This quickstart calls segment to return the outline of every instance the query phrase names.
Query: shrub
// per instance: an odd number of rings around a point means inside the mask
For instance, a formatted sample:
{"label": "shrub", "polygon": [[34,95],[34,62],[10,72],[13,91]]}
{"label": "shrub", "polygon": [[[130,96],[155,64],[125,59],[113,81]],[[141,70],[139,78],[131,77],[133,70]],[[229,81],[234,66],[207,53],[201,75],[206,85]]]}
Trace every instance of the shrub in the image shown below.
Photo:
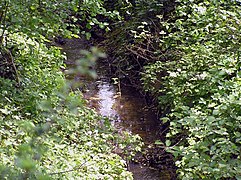
{"label": "shrub", "polygon": [[240,166],[241,162],[240,155],[240,129],[241,125],[240,116],[240,48],[239,44],[241,39],[240,32],[240,5],[238,1],[203,1],[195,2],[182,0],[177,2],[176,9],[171,18],[167,21],[161,19],[161,24],[165,35],[163,40],[160,44],[162,52],[169,53],[165,56],[170,57],[165,61],[157,61],[146,66],[142,79],[146,88],[159,96],[160,107],[164,110],[168,108],[170,112],[162,121],[170,123],[170,131],[167,135],[167,139],[165,143],[166,148],[175,155],[180,179],[219,179],[240,178]]}

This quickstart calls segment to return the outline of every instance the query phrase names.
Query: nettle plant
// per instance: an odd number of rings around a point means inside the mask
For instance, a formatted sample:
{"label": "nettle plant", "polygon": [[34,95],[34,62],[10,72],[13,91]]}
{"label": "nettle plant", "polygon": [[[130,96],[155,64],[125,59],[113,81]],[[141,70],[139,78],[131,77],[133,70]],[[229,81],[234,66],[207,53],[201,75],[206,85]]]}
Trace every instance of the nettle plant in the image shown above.
{"label": "nettle plant", "polygon": [[193,1],[180,0],[176,2],[177,6],[172,18],[168,22],[161,21],[165,35],[160,46],[162,50],[172,54],[167,55],[169,59],[165,61],[158,61],[147,66],[143,77],[143,81],[146,88],[159,96],[160,105],[164,110],[167,106],[170,112],[162,121],[170,123],[170,130],[167,134],[167,139],[165,143],[166,149],[171,152],[176,158],[176,163],[180,179],[228,179],[232,178],[240,179],[241,169],[241,125],[240,102],[241,98],[240,89],[240,64],[240,43],[241,39],[240,32],[241,7],[239,1],[200,1],[197,3]]}

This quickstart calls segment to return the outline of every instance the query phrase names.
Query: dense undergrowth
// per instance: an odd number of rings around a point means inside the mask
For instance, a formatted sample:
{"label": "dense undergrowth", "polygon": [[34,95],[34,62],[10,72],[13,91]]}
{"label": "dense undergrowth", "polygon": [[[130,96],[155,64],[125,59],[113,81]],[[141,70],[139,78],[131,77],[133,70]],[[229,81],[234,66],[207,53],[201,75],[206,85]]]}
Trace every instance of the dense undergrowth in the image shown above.
{"label": "dense undergrowth", "polygon": [[240,32],[241,6],[239,1],[218,1],[214,0],[208,1],[204,0],[200,1],[178,0],[169,5],[172,1],[151,1],[144,6],[141,0],[135,2],[135,6],[129,9],[133,16],[121,25],[121,28],[109,35],[114,37],[114,41],[109,42],[113,49],[117,49],[116,58],[112,61],[114,70],[120,78],[126,76],[135,85],[140,86],[140,75],[145,90],[151,93],[158,103],[163,116],[162,123],[170,126],[164,142],[156,141],[160,146],[173,154],[176,161],[179,179],[241,179],[241,159],[240,155],[241,147],[240,81],[240,45],[241,39]]}
{"label": "dense undergrowth", "polygon": [[[230,1],[205,1],[198,3],[192,3],[188,1],[180,1],[176,8],[173,19],[169,19],[170,23],[166,23],[160,20],[164,26],[162,31],[168,35],[164,37],[160,46],[163,50],[171,51],[171,56],[165,61],[158,61],[146,67],[143,79],[146,88],[157,93],[159,96],[158,100],[161,107],[168,107],[172,111],[162,120],[170,122],[170,131],[167,135],[168,139],[165,143],[168,150],[174,154],[177,159],[176,164],[179,169],[179,174],[182,179],[205,179],[240,178],[240,166],[241,162],[240,155],[241,142],[240,135],[240,71],[240,19],[241,7],[238,2]],[[158,81],[160,88],[154,88],[150,84]],[[167,75],[161,77],[162,72]],[[150,72],[152,79],[149,78]]]}
{"label": "dense undergrowth", "polygon": [[[138,138],[125,135],[121,138],[114,134],[108,120],[101,118],[94,112],[86,107],[80,92],[71,92],[69,82],[65,80],[60,68],[64,68],[63,61],[65,57],[58,48],[45,45],[48,40],[58,35],[68,37],[76,37],[78,33],[85,34],[88,39],[96,27],[107,31],[114,28],[112,32],[107,34],[108,41],[102,42],[109,48],[110,60],[110,65],[116,74],[116,78],[125,79],[138,88],[142,86],[145,91],[152,94],[158,105],[163,126],[169,126],[169,130],[165,129],[161,134],[166,136],[165,142],[157,141],[157,145],[174,155],[179,179],[240,179],[241,124],[240,103],[241,82],[240,65],[240,47],[241,37],[240,32],[241,6],[239,1],[232,0],[224,1],[208,0],[194,1],[187,0],[165,1],[152,0],[118,1],[50,1],[24,1],[5,0],[0,2],[0,48],[1,104],[0,111],[1,137],[0,166],[1,178],[14,179],[73,179],[77,177],[81,179],[131,179],[131,174],[126,171],[125,164],[121,157],[113,153],[119,144],[125,150],[132,149]],[[87,53],[82,62],[93,63],[96,58],[104,56],[99,52],[93,49],[92,53]],[[78,62],[84,72],[88,72],[88,66],[83,70],[82,63]]]}
{"label": "dense undergrowth", "polygon": [[[132,179],[132,174],[126,170],[126,163],[115,151],[123,151],[122,155],[129,155],[134,149],[138,150],[139,137],[124,133],[120,136],[114,130],[108,120],[99,116],[92,110],[86,107],[81,93],[77,91],[72,92],[70,87],[72,82],[66,81],[61,69],[65,68],[64,63],[65,57],[59,48],[47,45],[49,39],[59,35],[67,37],[75,37],[77,32],[82,31],[89,38],[88,29],[96,24],[102,28],[108,25],[94,18],[98,15],[107,14],[108,17],[116,17],[116,12],[107,12],[102,6],[103,1],[85,1],[80,4],[81,1],[13,1],[6,0],[0,2],[0,61],[0,131],[0,179]],[[93,47],[92,52],[84,54],[77,67],[73,71],[81,70],[88,74],[88,62],[91,66],[97,58],[104,55]],[[81,22],[72,24],[73,20]],[[84,68],[81,62],[85,62]]]}

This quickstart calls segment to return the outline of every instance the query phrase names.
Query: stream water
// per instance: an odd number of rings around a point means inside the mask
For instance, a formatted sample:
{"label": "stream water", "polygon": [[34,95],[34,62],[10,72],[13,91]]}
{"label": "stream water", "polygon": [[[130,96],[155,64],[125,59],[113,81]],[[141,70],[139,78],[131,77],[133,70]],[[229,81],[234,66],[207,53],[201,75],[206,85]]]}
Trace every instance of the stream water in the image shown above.
{"label": "stream water", "polygon": [[[145,100],[137,91],[130,87],[123,86],[119,86],[112,84],[108,75],[109,71],[108,67],[104,64],[99,62],[96,69],[98,76],[97,80],[93,80],[77,75],[74,77],[75,81],[81,81],[85,86],[83,91],[85,99],[87,100],[90,107],[95,108],[97,112],[103,116],[109,117],[116,128],[120,131],[124,130],[132,132],[134,134],[139,134],[142,138],[146,146],[151,143],[152,143],[158,138],[157,135],[159,129],[159,125],[156,114],[147,107]],[[161,173],[156,169],[147,167],[137,163],[129,163],[129,170],[133,173],[134,179],[139,180],[159,180],[161,179],[166,180],[170,179],[169,176],[165,175],[167,173]],[[80,40],[74,39],[72,40],[66,40],[66,43],[62,46],[67,55],[67,65],[72,66],[74,61],[81,57],[80,50],[85,48],[85,44]]]}

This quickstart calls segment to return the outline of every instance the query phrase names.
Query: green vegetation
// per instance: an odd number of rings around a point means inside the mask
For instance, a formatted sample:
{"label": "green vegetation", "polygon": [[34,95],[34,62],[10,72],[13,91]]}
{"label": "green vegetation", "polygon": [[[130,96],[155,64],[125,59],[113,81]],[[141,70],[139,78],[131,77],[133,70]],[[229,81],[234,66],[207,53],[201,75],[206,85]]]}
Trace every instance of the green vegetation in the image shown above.
{"label": "green vegetation", "polygon": [[[0,179],[7,179],[121,179],[132,179],[131,173],[126,170],[126,162],[114,152],[118,149],[123,151],[123,156],[127,155],[134,149],[138,150],[139,137],[124,133],[121,136],[115,133],[108,120],[99,116],[92,110],[86,107],[81,93],[77,91],[73,92],[70,88],[70,82],[66,81],[60,68],[65,68],[63,62],[66,57],[61,52],[59,48],[49,45],[49,40],[57,36],[76,37],[79,32],[84,33],[88,38],[90,26],[97,25],[101,28],[105,28],[107,23],[98,21],[95,17],[103,14],[110,18],[115,18],[119,14],[115,12],[107,12],[102,6],[102,1],[31,1],[6,0],[0,2],[0,96],[1,100],[0,105]],[[85,63],[93,64],[96,59],[105,55],[93,47],[91,52],[86,52],[77,67],[73,71],[81,69],[81,73],[95,75],[92,71],[87,71],[89,66]]]}
{"label": "green vegetation", "polygon": [[240,84],[240,68],[241,16],[241,6],[240,1],[231,0],[225,1],[208,0],[195,1],[187,0],[165,1],[145,1],[137,0],[134,7],[129,7],[130,19],[123,23],[121,30],[112,32],[112,37],[119,33],[121,37],[115,38],[111,45],[118,49],[113,65],[117,72],[117,77],[127,77],[131,83],[139,87],[143,85],[145,90],[153,95],[158,103],[162,118],[163,125],[169,127],[165,142],[156,141],[160,146],[173,154],[176,164],[179,179],[241,179],[241,143]]}
{"label": "green vegetation", "polygon": [[[125,169],[125,163],[119,155],[115,154],[116,149],[120,148],[124,154],[129,154],[130,149],[140,150],[138,137],[125,134],[121,136],[115,133],[107,119],[100,117],[92,110],[87,108],[80,92],[70,90],[70,82],[66,81],[60,69],[64,67],[63,61],[66,57],[61,53],[59,48],[51,46],[49,40],[59,36],[70,38],[83,34],[89,39],[94,30],[107,32],[112,28],[112,32],[107,33],[105,44],[113,59],[109,59],[113,69],[116,73],[115,78],[126,78],[137,87],[144,87],[145,91],[153,96],[157,103],[162,116],[161,120],[164,127],[168,126],[169,130],[162,133],[166,135],[165,143],[159,141],[155,143],[168,152],[172,153],[177,167],[177,174],[180,179],[241,179],[241,75],[240,71],[241,13],[241,5],[239,0],[205,0],[195,1],[191,0],[147,1],[142,0],[126,1],[91,0],[87,1],[67,0],[56,1],[34,0],[23,1],[11,0],[0,1],[0,88],[1,92],[0,113],[0,145],[0,174],[2,179],[73,179],[77,177],[81,179],[132,179],[131,173]],[[85,52],[84,57],[76,64],[80,64],[70,72],[80,71],[85,74],[95,76],[94,72],[88,70],[89,65],[93,65],[97,58],[105,56],[94,47],[91,52]]]}
{"label": "green vegetation", "polygon": [[[165,149],[175,155],[179,178],[184,179],[214,179],[233,178],[240,179],[241,169],[241,142],[240,85],[240,44],[241,38],[240,34],[241,30],[240,22],[241,14],[241,7],[239,2],[231,1],[199,1],[195,3],[194,1],[181,0],[176,2],[175,10],[172,13],[160,14],[153,19],[151,24],[149,19],[142,22],[143,26],[133,30],[136,39],[143,42],[152,42],[153,53],[157,59],[149,56],[145,56],[147,65],[144,67],[142,79],[146,90],[154,94],[158,99],[159,105],[163,112],[168,113],[162,119],[163,123],[170,123],[170,129],[166,136]],[[159,19],[158,25],[152,26],[157,23],[157,19]],[[155,31],[151,30],[153,27]],[[159,46],[157,49],[155,45]]]}

